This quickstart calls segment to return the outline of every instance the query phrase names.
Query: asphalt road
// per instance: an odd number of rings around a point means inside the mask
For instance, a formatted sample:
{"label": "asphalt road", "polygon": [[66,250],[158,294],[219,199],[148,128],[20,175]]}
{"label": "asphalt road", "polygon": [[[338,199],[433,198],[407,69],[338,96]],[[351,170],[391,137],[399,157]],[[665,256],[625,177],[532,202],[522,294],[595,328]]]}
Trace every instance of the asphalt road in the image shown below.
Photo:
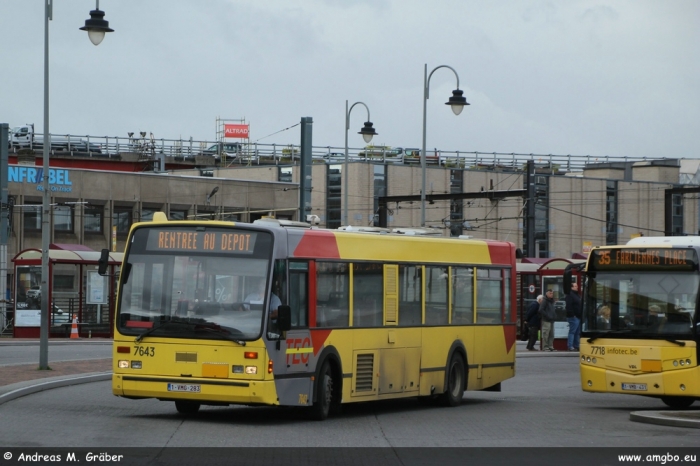
{"label": "asphalt road", "polygon": [[322,422],[305,420],[303,410],[292,408],[242,407],[203,407],[197,417],[184,418],[177,414],[173,403],[154,400],[129,400],[112,396],[110,382],[100,382],[54,389],[34,394],[0,405],[0,445],[22,447],[390,447],[619,447],[642,448],[695,447],[700,444],[700,430],[630,422],[630,411],[665,409],[659,400],[635,396],[591,394],[580,391],[578,374],[578,359],[574,357],[518,357],[517,376],[503,384],[503,392],[467,392],[461,405],[455,408],[438,407],[413,399],[346,405],[342,414]]}
{"label": "asphalt road", "polygon": [[[48,362],[90,360],[112,358],[112,341],[95,339],[91,341],[83,340],[72,342],[68,340],[53,341],[49,340],[48,353]],[[38,341],[7,340],[0,343],[0,366],[28,364],[38,363],[40,356],[40,347]]]}

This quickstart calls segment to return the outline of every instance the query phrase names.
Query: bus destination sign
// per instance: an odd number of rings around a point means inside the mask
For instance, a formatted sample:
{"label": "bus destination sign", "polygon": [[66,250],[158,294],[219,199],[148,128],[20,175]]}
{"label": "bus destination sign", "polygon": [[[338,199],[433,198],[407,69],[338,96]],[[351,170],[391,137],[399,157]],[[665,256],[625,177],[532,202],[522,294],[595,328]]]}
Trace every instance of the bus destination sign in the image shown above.
{"label": "bus destination sign", "polygon": [[218,230],[204,231],[169,229],[149,229],[146,248],[148,251],[197,252],[231,253],[238,254],[253,254],[258,233],[250,231],[238,230]]}
{"label": "bus destination sign", "polygon": [[688,271],[697,270],[698,260],[696,250],[688,248],[652,248],[626,249],[601,249],[592,251],[590,264],[593,270],[667,270]]}

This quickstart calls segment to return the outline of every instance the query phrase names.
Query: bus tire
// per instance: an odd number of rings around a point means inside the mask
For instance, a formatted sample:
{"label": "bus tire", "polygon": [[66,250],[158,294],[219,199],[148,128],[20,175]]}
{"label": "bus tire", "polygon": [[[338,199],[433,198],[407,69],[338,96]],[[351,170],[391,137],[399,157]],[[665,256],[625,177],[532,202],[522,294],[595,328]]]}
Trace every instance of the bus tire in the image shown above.
{"label": "bus tire", "polygon": [[189,416],[194,415],[199,411],[200,407],[200,403],[189,401],[181,400],[177,400],[179,401],[175,401],[175,406],[178,412],[183,415]]}
{"label": "bus tire", "polygon": [[447,367],[446,382],[445,392],[442,395],[441,400],[443,405],[451,407],[458,406],[461,402],[466,384],[466,373],[464,361],[462,357],[459,353],[455,352],[452,356]]}
{"label": "bus tire", "polygon": [[694,402],[696,398],[684,396],[674,396],[672,397],[661,397],[661,401],[669,407],[675,409],[685,409],[690,407]]}
{"label": "bus tire", "polygon": [[310,409],[311,418],[319,421],[327,419],[333,404],[333,387],[334,381],[331,367],[329,362],[326,360],[323,364],[316,380],[315,392],[316,400],[313,404]]}

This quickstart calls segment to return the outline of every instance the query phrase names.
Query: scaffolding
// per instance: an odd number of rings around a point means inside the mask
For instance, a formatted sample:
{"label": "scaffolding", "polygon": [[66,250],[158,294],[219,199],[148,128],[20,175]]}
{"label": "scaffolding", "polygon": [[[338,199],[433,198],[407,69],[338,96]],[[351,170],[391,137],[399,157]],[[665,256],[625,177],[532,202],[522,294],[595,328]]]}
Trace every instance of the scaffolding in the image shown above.
{"label": "scaffolding", "polygon": [[244,142],[234,144],[238,147],[233,157],[230,151],[225,150],[226,140],[226,124],[247,125],[250,129],[250,124],[246,122],[245,117],[240,119],[223,119],[217,116],[216,123],[216,128],[217,156],[220,157],[221,166],[226,167],[231,166],[234,162],[244,163],[250,165],[256,160],[258,151],[254,149],[249,140],[249,132]]}

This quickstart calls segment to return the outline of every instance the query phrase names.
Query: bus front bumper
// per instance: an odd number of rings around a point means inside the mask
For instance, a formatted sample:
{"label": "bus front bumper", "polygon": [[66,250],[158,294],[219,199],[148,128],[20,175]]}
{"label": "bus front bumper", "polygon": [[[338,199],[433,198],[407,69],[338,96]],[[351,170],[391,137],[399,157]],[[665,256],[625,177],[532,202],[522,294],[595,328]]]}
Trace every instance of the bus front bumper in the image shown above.
{"label": "bus front bumper", "polygon": [[165,400],[186,400],[203,403],[257,405],[279,405],[274,380],[260,381],[226,379],[189,378],[117,374],[113,374],[112,381],[113,395],[130,398],[155,398]]}
{"label": "bus front bumper", "polygon": [[696,390],[697,368],[692,368],[662,372],[630,374],[600,367],[589,366],[584,364],[580,369],[582,390],[589,392],[630,394],[653,396],[666,396],[670,395],[681,396],[689,396],[691,391]]}

